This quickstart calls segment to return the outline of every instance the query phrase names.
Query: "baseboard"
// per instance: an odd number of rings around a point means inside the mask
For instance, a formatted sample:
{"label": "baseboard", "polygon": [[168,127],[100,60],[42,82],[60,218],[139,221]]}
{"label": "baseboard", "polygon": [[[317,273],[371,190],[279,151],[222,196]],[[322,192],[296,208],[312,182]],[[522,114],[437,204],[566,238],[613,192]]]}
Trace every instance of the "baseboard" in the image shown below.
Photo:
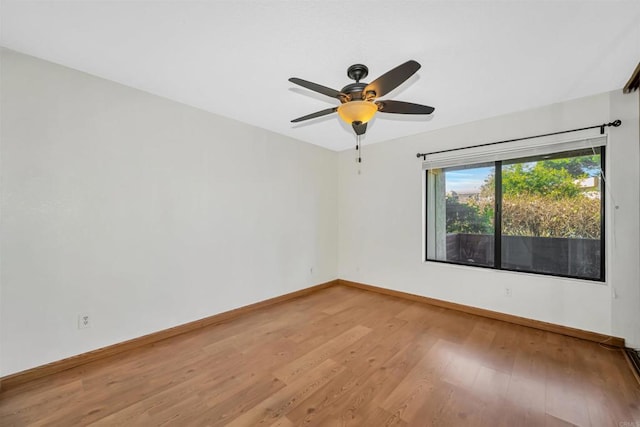
{"label": "baseboard", "polygon": [[33,380],[82,365],[117,354],[160,341],[201,328],[230,320],[255,310],[273,305],[304,296],[322,289],[336,285],[338,281],[334,280],[328,282],[255,303],[205,318],[153,333],[105,347],[29,369],[0,378],[0,391],[2,391]]}
{"label": "baseboard", "polygon": [[436,299],[403,292],[370,285],[341,279],[338,279],[338,283],[342,285],[419,302],[476,315],[542,330],[582,339],[621,348],[625,348],[625,340],[621,338],[545,322],[475,307]]}

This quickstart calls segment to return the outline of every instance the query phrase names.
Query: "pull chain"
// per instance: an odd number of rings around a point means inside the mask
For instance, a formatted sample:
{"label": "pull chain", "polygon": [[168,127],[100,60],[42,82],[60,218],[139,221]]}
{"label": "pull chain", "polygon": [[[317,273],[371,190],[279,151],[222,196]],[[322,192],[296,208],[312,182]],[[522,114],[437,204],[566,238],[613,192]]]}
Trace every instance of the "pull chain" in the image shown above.
{"label": "pull chain", "polygon": [[362,147],[361,135],[356,135],[356,148],[357,158],[356,160],[358,164],[358,174],[361,174],[362,153],[363,145]]}

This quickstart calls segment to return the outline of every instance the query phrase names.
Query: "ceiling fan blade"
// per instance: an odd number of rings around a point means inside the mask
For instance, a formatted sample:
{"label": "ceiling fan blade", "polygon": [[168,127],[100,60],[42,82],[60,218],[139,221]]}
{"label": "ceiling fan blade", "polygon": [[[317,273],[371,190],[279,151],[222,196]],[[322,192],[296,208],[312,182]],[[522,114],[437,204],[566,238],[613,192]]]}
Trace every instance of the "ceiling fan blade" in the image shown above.
{"label": "ceiling fan blade", "polygon": [[367,123],[363,123],[357,124],[355,122],[351,124],[356,134],[357,135],[361,135],[365,134],[367,126]]}
{"label": "ceiling fan blade", "polygon": [[348,96],[334,89],[330,88],[311,82],[297,78],[293,77],[288,79],[291,82],[311,90],[325,95],[334,98],[340,99]]}
{"label": "ceiling fan blade", "polygon": [[384,74],[366,86],[363,92],[363,95],[371,91],[375,92],[375,97],[380,97],[385,95],[400,85],[415,73],[421,66],[418,62],[411,60],[400,65]]}
{"label": "ceiling fan blade", "polygon": [[315,118],[327,115],[337,111],[338,107],[334,107],[327,109],[323,110],[303,116],[295,119],[291,120],[291,122],[295,123]]}
{"label": "ceiling fan blade", "polygon": [[378,101],[374,102],[378,105],[378,110],[384,113],[407,114],[431,114],[435,110],[433,107],[429,106],[411,103],[399,101],[389,100],[382,101]]}

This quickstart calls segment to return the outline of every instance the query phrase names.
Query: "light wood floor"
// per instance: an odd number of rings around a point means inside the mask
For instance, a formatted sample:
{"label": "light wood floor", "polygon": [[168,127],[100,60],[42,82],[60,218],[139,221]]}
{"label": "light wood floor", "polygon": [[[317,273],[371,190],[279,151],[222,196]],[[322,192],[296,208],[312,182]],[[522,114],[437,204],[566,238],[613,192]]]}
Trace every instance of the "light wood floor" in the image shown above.
{"label": "light wood floor", "polygon": [[3,427],[29,425],[171,425],[292,426],[296,425],[359,426],[413,425],[472,426],[640,426],[640,389],[620,351],[613,351],[590,342],[350,288],[332,287],[301,298],[260,310],[221,325],[212,326],[25,384],[0,394],[0,423]]}

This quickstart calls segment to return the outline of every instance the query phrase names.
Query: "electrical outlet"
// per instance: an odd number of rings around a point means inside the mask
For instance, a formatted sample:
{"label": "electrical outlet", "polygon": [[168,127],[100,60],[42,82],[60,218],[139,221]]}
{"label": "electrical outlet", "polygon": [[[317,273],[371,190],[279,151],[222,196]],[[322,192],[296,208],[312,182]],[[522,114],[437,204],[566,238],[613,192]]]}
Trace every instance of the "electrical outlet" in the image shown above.
{"label": "electrical outlet", "polygon": [[88,314],[79,314],[78,317],[78,329],[83,329],[88,328],[91,326],[90,317]]}
{"label": "electrical outlet", "polygon": [[511,288],[507,287],[505,289],[505,296],[510,297],[512,296],[512,292]]}

